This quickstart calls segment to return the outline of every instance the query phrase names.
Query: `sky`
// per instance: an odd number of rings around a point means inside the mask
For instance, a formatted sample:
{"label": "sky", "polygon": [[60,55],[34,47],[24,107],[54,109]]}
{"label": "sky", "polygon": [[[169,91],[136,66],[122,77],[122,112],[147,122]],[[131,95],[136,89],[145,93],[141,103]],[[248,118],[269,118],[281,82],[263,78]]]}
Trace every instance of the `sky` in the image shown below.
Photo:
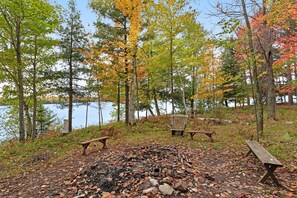
{"label": "sky", "polygon": [[[211,32],[218,33],[218,32],[220,28],[216,25],[219,19],[215,17],[211,16],[209,16],[210,13],[213,9],[211,5],[215,5],[215,3],[220,0],[192,0],[191,6],[199,12],[200,14],[198,18],[198,21],[203,25],[205,29]],[[96,20],[96,14],[92,12],[92,11],[88,6],[88,4],[89,0],[76,0],[77,8],[80,11],[81,15],[81,19],[84,26],[87,32],[94,32],[95,30],[94,23]],[[65,8],[67,8],[67,6],[68,0],[55,0],[56,3],[61,5]],[[224,2],[227,2],[231,0],[229,0],[224,0]],[[54,0],[50,0],[50,2],[54,2]]]}

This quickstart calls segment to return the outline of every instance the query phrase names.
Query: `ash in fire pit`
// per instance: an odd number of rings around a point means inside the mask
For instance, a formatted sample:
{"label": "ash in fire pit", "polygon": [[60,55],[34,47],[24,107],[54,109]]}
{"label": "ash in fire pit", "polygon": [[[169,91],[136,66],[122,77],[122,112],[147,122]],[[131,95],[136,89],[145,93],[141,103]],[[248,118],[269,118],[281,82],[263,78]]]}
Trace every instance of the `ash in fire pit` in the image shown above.
{"label": "ash in fire pit", "polygon": [[85,183],[92,188],[88,191],[88,196],[92,195],[94,196],[104,192],[112,193],[115,195],[121,195],[121,197],[127,197],[143,195],[179,195],[182,193],[187,192],[189,187],[188,183],[192,184],[198,180],[194,174],[199,172],[195,168],[195,164],[190,160],[191,158],[189,150],[183,147],[165,146],[157,146],[141,147],[134,147],[128,150],[122,151],[118,151],[112,155],[105,154],[96,164],[85,171],[82,175],[78,176],[72,184],[79,187],[81,183]]}

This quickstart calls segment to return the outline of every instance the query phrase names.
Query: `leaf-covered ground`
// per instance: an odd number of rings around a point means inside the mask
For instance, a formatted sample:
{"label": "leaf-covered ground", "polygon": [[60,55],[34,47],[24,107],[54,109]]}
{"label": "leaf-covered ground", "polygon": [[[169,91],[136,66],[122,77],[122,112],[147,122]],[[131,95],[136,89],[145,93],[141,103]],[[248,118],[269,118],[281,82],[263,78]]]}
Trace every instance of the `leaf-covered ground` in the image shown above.
{"label": "leaf-covered ground", "polygon": [[[176,162],[168,157],[164,157],[162,164],[171,164],[166,168],[174,170],[179,174],[168,173],[170,185],[174,188],[177,183],[184,179],[187,184],[187,191],[181,193],[176,189],[170,197],[297,197],[297,134],[295,130],[297,123],[296,119],[297,115],[296,107],[278,106],[278,116],[276,121],[270,120],[265,120],[265,129],[260,138],[260,143],[271,153],[284,164],[284,167],[276,169],[276,174],[283,187],[275,187],[270,180],[264,185],[257,182],[264,173],[264,166],[254,156],[244,157],[247,150],[245,140],[255,136],[255,120],[252,114],[252,108],[236,109],[225,109],[198,116],[203,117],[219,118],[206,120],[190,119],[187,126],[187,130],[194,129],[210,130],[215,132],[213,143],[206,135],[197,134],[192,141],[188,134],[184,137],[172,137],[169,131],[170,127],[170,116],[152,117],[142,120],[132,127],[127,127],[121,123],[116,123],[106,126],[101,130],[96,127],[91,127],[87,129],[74,131],[66,136],[60,136],[57,132],[49,133],[39,137],[34,143],[28,143],[21,145],[14,142],[7,142],[0,146],[0,197],[94,197],[122,195],[128,197],[141,195],[143,189],[138,186],[150,177],[156,179],[161,184],[167,175],[152,175],[146,170],[135,175],[128,173],[132,171],[124,165],[131,163],[124,159],[136,160],[132,166],[138,170],[137,166],[153,166],[154,159],[159,159],[153,153],[159,153],[168,147],[176,149],[190,161],[192,167],[177,163],[180,159],[180,154]],[[102,143],[92,143],[87,151],[88,156],[81,156],[82,150],[79,142],[106,135],[111,137],[107,142],[109,150],[101,151]],[[152,152],[152,155],[146,155],[146,161],[142,157],[142,148],[145,148],[159,144],[160,152]],[[95,180],[97,176],[109,178],[107,183],[113,187],[109,195],[106,186],[102,185],[106,180]],[[113,178],[117,174],[109,171],[118,170],[123,177]],[[122,188],[115,188],[115,182],[128,190],[121,192]],[[192,174],[180,175],[188,168]],[[153,195],[157,197],[165,197],[158,191]],[[95,172],[103,169],[109,170],[104,172]],[[120,170],[116,167],[126,167]],[[151,169],[154,167],[145,167]]]}
{"label": "leaf-covered ground", "polygon": [[[77,196],[84,197],[101,197],[108,189],[101,188],[99,179],[111,177],[107,175],[99,177],[94,172],[102,171],[110,169],[116,170],[116,167],[124,167],[131,164],[131,158],[141,163],[135,163],[133,167],[136,170],[122,178],[122,191],[110,191],[112,197],[118,195],[122,195],[122,197],[140,197],[143,189],[135,188],[148,177],[153,177],[160,181],[161,176],[165,177],[167,175],[153,175],[145,174],[147,170],[142,170],[140,177],[134,177],[139,169],[136,167],[151,166],[150,168],[158,167],[161,164],[172,164],[172,171],[176,171],[177,176],[171,176],[172,180],[172,185],[177,182],[176,177],[189,183],[188,190],[186,193],[181,193],[171,196],[180,197],[293,197],[297,195],[297,170],[290,170],[286,167],[277,169],[276,174],[284,187],[277,187],[272,184],[270,180],[264,185],[257,182],[264,172],[264,168],[258,160],[251,156],[247,158],[243,158],[245,149],[239,150],[217,150],[209,148],[194,149],[190,149],[183,146],[159,146],[154,144],[146,147],[139,145],[133,146],[126,144],[118,145],[105,150],[100,150],[101,146],[99,144],[89,149],[87,156],[82,156],[80,149],[72,153],[65,159],[52,163],[42,162],[42,165],[36,170],[30,170],[19,175],[3,179],[0,184],[0,197],[73,197]],[[152,147],[153,146],[155,152],[167,148],[175,149],[177,152],[176,156],[183,156],[184,161],[190,162],[191,167],[182,167],[182,165],[178,164],[179,158],[174,156],[161,159],[155,159],[153,152],[151,155],[152,159],[146,154],[142,156],[138,153],[142,153]],[[188,170],[188,174],[183,178],[177,177],[184,172]],[[159,193],[154,197],[166,197]],[[151,160],[156,163],[150,163],[146,160]],[[145,155],[146,159],[140,159]],[[124,158],[130,160],[118,160]],[[127,189],[123,191],[125,184]]]}

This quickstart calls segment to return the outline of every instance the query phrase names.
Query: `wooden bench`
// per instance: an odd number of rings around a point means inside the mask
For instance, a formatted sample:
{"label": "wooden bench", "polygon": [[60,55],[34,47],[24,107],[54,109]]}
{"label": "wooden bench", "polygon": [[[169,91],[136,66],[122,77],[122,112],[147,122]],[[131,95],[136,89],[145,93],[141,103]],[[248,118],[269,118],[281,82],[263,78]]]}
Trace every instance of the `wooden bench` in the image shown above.
{"label": "wooden bench", "polygon": [[212,131],[206,131],[201,130],[197,131],[186,131],[186,133],[189,133],[191,137],[192,141],[194,136],[194,135],[199,134],[204,134],[208,136],[210,138],[211,142],[213,142],[212,135],[215,133]]}
{"label": "wooden bench", "polygon": [[172,136],[179,135],[183,136],[187,123],[188,116],[186,115],[172,115],[171,126],[171,128]]}
{"label": "wooden bench", "polygon": [[106,142],[109,137],[108,136],[104,136],[104,137],[97,138],[83,142],[79,143],[83,146],[83,154],[81,155],[85,155],[86,154],[86,150],[88,147],[90,143],[99,141],[100,142],[103,144],[103,149],[107,149]]}
{"label": "wooden bench", "polygon": [[249,148],[249,150],[246,155],[246,157],[250,155],[252,153],[259,159],[266,169],[266,172],[259,181],[259,183],[264,183],[270,176],[276,185],[280,185],[277,179],[273,173],[278,167],[282,167],[283,165],[273,156],[261,145],[260,146],[259,142],[251,140],[246,140],[246,143]]}

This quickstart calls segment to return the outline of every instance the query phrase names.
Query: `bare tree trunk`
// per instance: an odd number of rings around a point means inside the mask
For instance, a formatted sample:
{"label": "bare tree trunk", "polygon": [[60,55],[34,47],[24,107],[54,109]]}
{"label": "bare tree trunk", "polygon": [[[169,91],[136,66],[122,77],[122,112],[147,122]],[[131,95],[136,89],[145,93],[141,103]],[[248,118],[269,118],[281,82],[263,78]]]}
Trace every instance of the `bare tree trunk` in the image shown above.
{"label": "bare tree trunk", "polygon": [[[296,64],[294,64],[294,72],[295,76],[294,80],[297,80],[297,73]],[[295,88],[295,95],[297,98],[297,88]],[[294,101],[293,100],[293,102],[294,102]]]}
{"label": "bare tree trunk", "polygon": [[268,54],[267,71],[267,83],[268,87],[267,92],[267,96],[268,114],[268,118],[270,118],[275,119],[276,113],[276,98],[275,87],[274,76],[272,66],[272,55],[270,50]]}
{"label": "bare tree trunk", "polygon": [[171,94],[172,110],[172,114],[176,113],[175,112],[174,103],[174,88],[173,73],[173,35],[172,37],[173,31],[171,26],[170,35],[170,74],[171,86],[170,84],[171,90]]}
{"label": "bare tree trunk", "polygon": [[34,39],[35,44],[34,53],[33,70],[33,109],[32,132],[31,138],[32,142],[35,140],[36,134],[36,129],[37,111],[37,97],[36,82],[37,64],[37,50],[38,52],[37,45],[37,36],[35,36]]}
{"label": "bare tree trunk", "polygon": [[[130,110],[129,107],[130,102],[129,101],[129,70],[128,65],[129,67],[128,58],[128,50],[126,45],[124,50],[125,62],[125,124],[128,125],[129,125],[130,122],[129,119],[130,112],[128,111]],[[124,36],[124,44],[127,45],[128,39],[128,37],[126,33]],[[124,27],[125,32],[127,29],[127,19],[125,18]]]}
{"label": "bare tree trunk", "polygon": [[130,91],[130,95],[129,112],[129,124],[131,125],[135,125],[135,103],[134,105],[135,99],[135,91],[136,75],[136,51],[133,55],[132,68],[132,74],[133,76],[131,82]]}
{"label": "bare tree trunk", "polygon": [[153,116],[154,118],[155,115],[151,108],[152,107],[148,107],[148,109],[152,117]]}
{"label": "bare tree trunk", "polygon": [[157,99],[156,92],[155,88],[153,88],[153,97],[156,111],[157,115],[160,116],[160,111]]}
{"label": "bare tree trunk", "polygon": [[137,69],[136,68],[135,75],[136,90],[136,99],[137,113],[137,118],[139,121],[140,117],[140,111],[139,113],[140,109],[139,94],[139,85],[137,73]]}
{"label": "bare tree trunk", "polygon": [[196,88],[195,84],[196,86],[196,75],[197,77],[196,73],[197,75],[196,71],[196,67],[193,67],[192,70],[192,92],[191,94],[192,96],[190,100],[190,114],[191,118],[194,118],[195,111],[194,108],[194,97],[196,93],[195,92]]}
{"label": "bare tree trunk", "polygon": [[134,125],[135,123],[135,113],[134,98],[134,86],[135,88],[134,82],[134,78],[131,82],[130,91],[129,109],[129,123],[130,125]]}
{"label": "bare tree trunk", "polygon": [[117,122],[121,121],[120,120],[120,110],[121,112],[120,107],[120,79],[119,79],[117,87]]}
{"label": "bare tree trunk", "polygon": [[[250,106],[251,104],[250,105],[250,100],[249,91],[246,92],[248,92],[247,95],[247,105]],[[246,74],[246,71],[244,71],[245,82],[244,80],[245,84],[246,88],[247,86],[247,80],[248,78]]]}
{"label": "bare tree trunk", "polygon": [[98,106],[98,120],[99,128],[100,130],[103,123],[102,113],[101,100],[100,93],[98,90],[97,94],[97,98],[98,102],[97,100]]}
{"label": "bare tree trunk", "polygon": [[254,78],[253,78],[255,85],[256,102],[255,106],[256,126],[257,129],[256,140],[259,141],[259,134],[263,132],[263,111],[262,96],[259,83],[258,76],[258,72],[256,60],[255,56],[255,52],[253,44],[253,38],[252,31],[246,8],[246,5],[244,0],[241,0],[242,8],[243,8],[244,16],[247,28],[248,34],[248,42],[249,46],[250,56],[252,58],[252,62],[253,72]]}
{"label": "bare tree trunk", "polygon": [[73,102],[73,29],[73,22],[72,20],[70,35],[71,33],[70,40],[70,54],[68,62],[69,66],[69,83],[68,98],[69,96],[68,105],[68,132],[71,132],[72,130],[72,126]]}
{"label": "bare tree trunk", "polygon": [[[276,99],[275,86],[273,68],[273,61],[272,50],[273,48],[271,42],[272,44],[272,38],[273,34],[272,29],[267,26],[267,22],[268,21],[264,20],[264,25],[268,32],[267,32],[265,37],[264,39],[264,43],[262,47],[264,52],[264,56],[266,63],[267,81],[266,79],[267,87],[267,97],[268,117],[269,118],[275,119],[276,109]],[[263,10],[263,16],[265,16],[267,10],[266,6],[267,4],[266,0],[262,0]]]}
{"label": "bare tree trunk", "polygon": [[86,104],[86,108],[85,121],[85,128],[89,127],[88,126],[88,117],[89,107],[89,103],[87,100]]}
{"label": "bare tree trunk", "polygon": [[[288,94],[288,103],[289,105],[293,105],[293,94],[294,93],[290,92]],[[290,84],[292,83],[292,75],[290,70],[287,74],[287,83]]]}
{"label": "bare tree trunk", "polygon": [[30,139],[31,138],[32,130],[32,122],[29,111],[29,108],[27,104],[24,104],[24,109],[27,122],[27,128],[26,126],[27,130],[27,139]]}
{"label": "bare tree trunk", "polygon": [[16,26],[16,43],[15,48],[18,66],[17,72],[18,76],[18,85],[19,105],[19,140],[21,143],[25,143],[25,137],[24,118],[24,97],[23,78],[22,60],[21,55],[21,32],[20,34],[21,28],[21,20],[18,16]]}
{"label": "bare tree trunk", "polygon": [[72,58],[72,54],[71,52],[69,63],[69,87],[68,94],[69,98],[68,107],[68,129],[70,133],[72,130],[72,119],[73,115],[72,117],[73,109],[73,75]]}

